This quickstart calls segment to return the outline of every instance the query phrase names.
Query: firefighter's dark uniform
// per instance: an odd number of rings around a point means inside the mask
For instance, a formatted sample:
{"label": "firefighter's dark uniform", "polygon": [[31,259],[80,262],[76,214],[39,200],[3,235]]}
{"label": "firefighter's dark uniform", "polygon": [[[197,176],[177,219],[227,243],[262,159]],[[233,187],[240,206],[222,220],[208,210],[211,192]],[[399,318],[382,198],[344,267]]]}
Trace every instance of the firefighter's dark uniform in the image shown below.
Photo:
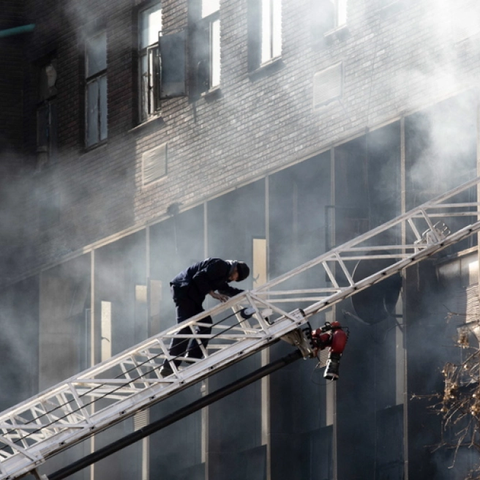
{"label": "firefighter's dark uniform", "polygon": [[[235,261],[224,260],[217,258],[208,258],[189,267],[170,281],[172,295],[176,308],[176,319],[178,324],[205,310],[202,305],[208,293],[214,291],[232,297],[244,291],[228,285],[229,279],[236,265]],[[173,338],[169,352],[174,357],[187,355],[192,358],[199,358],[203,357],[201,349],[195,340],[188,342],[188,339],[180,338]],[[211,333],[211,327],[197,327],[196,334],[207,334]],[[179,335],[192,333],[189,326],[179,331]],[[212,318],[209,316],[203,319],[201,323],[212,323]],[[208,340],[202,338],[202,344],[206,347]],[[177,366],[182,362],[174,361]],[[165,363],[164,367],[169,364]]]}

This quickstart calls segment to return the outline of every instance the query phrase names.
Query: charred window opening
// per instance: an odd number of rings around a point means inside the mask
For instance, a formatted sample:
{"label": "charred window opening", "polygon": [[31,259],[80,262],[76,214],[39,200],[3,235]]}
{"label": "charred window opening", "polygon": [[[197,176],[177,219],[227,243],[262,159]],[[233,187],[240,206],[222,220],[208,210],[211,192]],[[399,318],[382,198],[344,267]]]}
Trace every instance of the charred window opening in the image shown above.
{"label": "charred window opening", "polygon": [[86,122],[85,143],[88,148],[107,139],[107,45],[106,32],[102,32],[88,39],[85,46],[85,100]]}
{"label": "charred window opening", "polygon": [[56,86],[57,74],[57,62],[54,57],[44,62],[40,68],[39,75],[39,101],[37,105],[36,117],[37,121],[36,151],[37,155],[37,169],[41,169],[54,163],[56,159],[57,141],[57,115],[56,100],[57,90]]}

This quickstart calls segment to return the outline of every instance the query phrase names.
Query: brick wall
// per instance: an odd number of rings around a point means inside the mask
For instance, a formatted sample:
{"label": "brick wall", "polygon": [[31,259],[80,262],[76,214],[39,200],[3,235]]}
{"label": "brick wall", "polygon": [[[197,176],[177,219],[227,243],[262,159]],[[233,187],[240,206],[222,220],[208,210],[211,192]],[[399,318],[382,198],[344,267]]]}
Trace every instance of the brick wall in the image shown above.
{"label": "brick wall", "polygon": [[[22,96],[25,35],[0,36],[0,53],[2,72],[0,79],[0,152],[2,156],[0,160],[0,168],[4,169],[13,163],[13,151],[21,151],[22,143]],[[6,0],[2,5],[2,14],[0,20],[0,31],[6,30],[24,25],[23,6],[23,1]]]}
{"label": "brick wall", "polygon": [[[311,0],[283,0],[283,57],[277,67],[263,75],[249,76],[247,65],[247,0],[221,0],[222,68],[220,98],[201,98],[193,104],[187,97],[163,101],[162,118],[136,127],[137,111],[135,11],[142,1],[116,0],[107,2],[70,0],[41,2],[26,0],[28,21],[38,25],[26,48],[28,68],[51,51],[56,51],[58,62],[58,129],[59,157],[57,164],[38,175],[29,174],[22,180],[31,184],[31,191],[47,186],[59,192],[60,204],[59,222],[46,229],[40,229],[37,197],[29,195],[25,222],[29,231],[22,269],[31,268],[54,261],[66,254],[125,230],[164,218],[167,207],[174,202],[183,202],[183,208],[260,177],[271,171],[302,160],[356,135],[475,85],[479,71],[478,42],[455,42],[452,32],[450,4],[433,0],[386,2],[387,8],[377,1],[349,2],[348,29],[324,37],[312,30]],[[89,151],[84,150],[83,35],[101,25],[107,28],[108,66],[109,135],[107,143]],[[313,74],[342,61],[344,79],[342,97],[319,109],[313,110]],[[168,146],[168,175],[155,183],[142,186],[142,153],[166,142]],[[164,32],[176,31],[187,26],[187,0],[164,0]],[[35,126],[31,120],[35,102],[35,91],[32,84],[26,93],[27,145],[33,151]]]}

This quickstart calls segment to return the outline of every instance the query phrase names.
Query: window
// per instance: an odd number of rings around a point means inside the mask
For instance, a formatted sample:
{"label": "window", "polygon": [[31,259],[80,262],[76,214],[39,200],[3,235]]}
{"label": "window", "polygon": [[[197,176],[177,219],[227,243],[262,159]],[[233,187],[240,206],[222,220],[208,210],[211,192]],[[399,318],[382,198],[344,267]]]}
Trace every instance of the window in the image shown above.
{"label": "window", "polygon": [[261,0],[261,63],[263,64],[268,62],[281,55],[281,44],[282,40],[281,33],[281,0]]}
{"label": "window", "polygon": [[206,59],[208,66],[207,85],[209,89],[216,87],[220,84],[220,29],[219,8],[220,0],[203,0],[202,5],[202,17],[207,25],[206,27],[208,31],[208,44],[207,48],[209,55],[208,54],[209,59]]}
{"label": "window", "polygon": [[193,82],[191,96],[195,97],[214,89],[220,85],[220,72],[221,68],[220,55],[220,17],[219,12],[220,0],[202,0],[201,5],[201,18],[193,27],[191,43],[193,58],[191,64],[193,68]]}
{"label": "window", "polygon": [[333,0],[334,8],[334,27],[340,27],[346,25],[347,21],[347,0]]}
{"label": "window", "polygon": [[162,31],[162,11],[159,3],[140,12],[139,17],[139,68],[140,78],[139,83],[140,87],[139,118],[143,122],[160,114],[161,100],[185,95],[185,72],[186,56],[185,51],[186,39],[185,30],[166,35]]}
{"label": "window", "polygon": [[266,64],[270,63],[281,56],[282,43],[281,20],[282,22],[281,4],[281,0],[248,0],[248,54],[249,70],[253,71]]}
{"label": "window", "polygon": [[36,114],[37,122],[37,167],[39,170],[53,163],[56,157],[57,137],[57,122],[56,99],[57,90],[56,85],[57,74],[56,67],[56,59],[51,59],[43,63],[40,69],[39,80],[39,101]]}
{"label": "window", "polygon": [[139,70],[140,78],[139,82],[140,88],[140,120],[144,121],[156,114],[160,108],[160,71],[159,40],[162,30],[162,11],[159,3],[149,8],[140,12],[139,17]]}
{"label": "window", "polygon": [[347,20],[347,0],[313,0],[312,23],[314,36],[317,38],[326,34],[332,30],[346,26]]}
{"label": "window", "polygon": [[107,64],[107,52],[106,31],[88,39],[86,43],[85,61],[86,83],[86,146],[89,147],[107,139],[107,76],[106,72]]}

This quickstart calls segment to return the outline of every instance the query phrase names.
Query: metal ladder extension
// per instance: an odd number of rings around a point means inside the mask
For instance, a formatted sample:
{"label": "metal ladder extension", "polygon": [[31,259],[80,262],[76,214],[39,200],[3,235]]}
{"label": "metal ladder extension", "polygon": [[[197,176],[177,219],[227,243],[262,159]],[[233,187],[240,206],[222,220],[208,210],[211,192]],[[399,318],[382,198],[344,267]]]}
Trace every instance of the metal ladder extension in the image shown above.
{"label": "metal ladder extension", "polygon": [[[117,355],[50,388],[0,414],[0,479],[13,479],[35,469],[49,457],[115,423],[256,352],[281,338],[299,347],[306,358],[313,355],[301,329],[313,315],[479,231],[480,227],[478,201],[464,201],[466,195],[476,199],[480,176],[404,214],[270,281],[258,288],[243,293],[179,325],[174,326]],[[192,333],[183,336],[186,342],[190,339],[208,340],[208,348],[202,347],[204,359],[186,361],[166,379],[159,372],[164,359],[171,359],[168,350],[171,339],[187,325]],[[390,265],[363,278],[356,278],[355,267],[359,261],[374,262],[385,258]],[[213,321],[211,334],[196,334],[196,326],[210,326],[201,321],[210,315]],[[292,288],[292,286],[311,285],[316,288]]]}

